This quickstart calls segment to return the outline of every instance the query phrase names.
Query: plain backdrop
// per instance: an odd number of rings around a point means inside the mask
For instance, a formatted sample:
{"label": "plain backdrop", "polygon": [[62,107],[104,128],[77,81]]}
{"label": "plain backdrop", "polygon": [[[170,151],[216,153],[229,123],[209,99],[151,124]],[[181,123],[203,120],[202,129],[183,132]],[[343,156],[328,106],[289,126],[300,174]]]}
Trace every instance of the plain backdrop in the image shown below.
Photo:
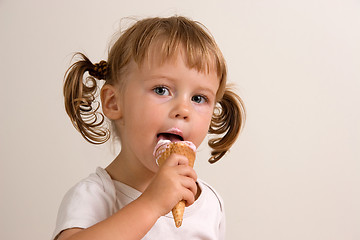
{"label": "plain backdrop", "polygon": [[236,1],[196,0],[109,1],[75,0],[54,1],[0,0],[0,175],[0,239],[51,239],[59,205],[65,192],[78,181],[87,176],[99,166],[106,167],[115,156],[116,149],[109,144],[94,146],[88,143],[75,131],[64,110],[62,92],[63,76],[70,64],[72,53],[82,50],[94,63],[107,58],[107,50],[114,33],[127,24],[125,17],[142,18],[156,16],[184,15],[205,24],[215,37],[228,63],[229,81],[235,84],[247,107],[247,122],[244,130],[231,152],[222,160],[214,165],[208,164],[209,150],[205,143],[200,147],[195,168],[200,177],[214,186],[224,199],[227,213],[227,239],[262,240],[360,240],[360,0],[305,0],[301,1],[281,0],[240,0]]}

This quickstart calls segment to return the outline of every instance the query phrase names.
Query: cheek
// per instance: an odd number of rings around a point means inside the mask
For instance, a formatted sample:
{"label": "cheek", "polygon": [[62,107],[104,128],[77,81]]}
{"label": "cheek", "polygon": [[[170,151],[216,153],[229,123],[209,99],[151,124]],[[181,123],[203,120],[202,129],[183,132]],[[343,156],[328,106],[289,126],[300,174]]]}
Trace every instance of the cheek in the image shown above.
{"label": "cheek", "polygon": [[194,142],[196,146],[199,146],[203,140],[204,140],[208,133],[209,128],[211,121],[212,115],[212,111],[210,115],[209,113],[205,115],[197,122],[196,126],[194,126],[197,131],[196,137],[195,135],[194,137]]}
{"label": "cheek", "polygon": [[163,114],[161,111],[161,108],[159,108],[159,105],[149,104],[150,103],[145,101],[141,104],[140,104],[133,108],[131,114],[132,114],[132,118],[127,120],[129,120],[131,125],[133,125],[133,128],[138,128],[137,131],[144,131],[144,129],[149,130],[150,130],[157,126],[161,122]]}

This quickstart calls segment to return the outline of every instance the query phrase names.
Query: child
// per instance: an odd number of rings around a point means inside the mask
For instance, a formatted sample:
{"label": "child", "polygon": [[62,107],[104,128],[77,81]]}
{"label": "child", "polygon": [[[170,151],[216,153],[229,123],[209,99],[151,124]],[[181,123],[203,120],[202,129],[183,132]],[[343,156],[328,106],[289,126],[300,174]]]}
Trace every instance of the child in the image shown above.
{"label": "child", "polygon": [[[153,152],[159,138],[167,138],[176,141],[192,141],[197,148],[208,133],[219,135],[217,138],[209,140],[209,145],[213,150],[209,162],[213,163],[222,158],[235,141],[244,123],[244,108],[242,100],[226,86],[226,64],[221,52],[212,37],[202,25],[187,18],[175,16],[168,18],[150,18],[139,21],[125,31],[110,49],[108,60],[93,65],[85,55],[79,53],[81,59],[72,65],[67,72],[64,88],[66,110],[73,124],[86,140],[95,144],[105,143],[110,138],[110,130],[106,128],[103,115],[97,111],[99,107],[95,99],[99,80],[105,81],[100,93],[102,110],[104,114],[111,122],[113,133],[119,138],[121,145],[121,152],[107,168],[101,168],[76,185],[65,195],[59,210],[54,239],[189,239],[225,239],[225,219],[223,203],[220,197],[211,186],[198,179],[194,170],[188,166],[188,158],[173,153],[160,168],[156,163]],[[186,200],[186,206],[183,224],[179,229],[175,227],[170,210],[181,200]]]}

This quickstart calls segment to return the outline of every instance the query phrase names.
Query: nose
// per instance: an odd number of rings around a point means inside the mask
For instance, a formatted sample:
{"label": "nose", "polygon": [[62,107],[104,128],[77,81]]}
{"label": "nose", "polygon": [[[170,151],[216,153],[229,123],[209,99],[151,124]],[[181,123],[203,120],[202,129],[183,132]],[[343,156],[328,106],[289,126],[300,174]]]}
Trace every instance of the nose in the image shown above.
{"label": "nose", "polygon": [[184,100],[179,100],[174,106],[171,111],[170,113],[170,117],[173,118],[181,120],[188,120],[190,116],[191,110],[191,108],[190,103]]}

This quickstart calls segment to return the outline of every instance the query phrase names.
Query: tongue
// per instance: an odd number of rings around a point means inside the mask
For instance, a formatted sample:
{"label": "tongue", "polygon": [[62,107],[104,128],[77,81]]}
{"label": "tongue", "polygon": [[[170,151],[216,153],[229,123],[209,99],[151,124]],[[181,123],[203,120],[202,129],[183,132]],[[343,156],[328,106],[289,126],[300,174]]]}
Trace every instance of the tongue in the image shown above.
{"label": "tongue", "polygon": [[161,134],[158,136],[158,140],[170,140],[172,142],[177,142],[183,140],[180,137],[180,136],[174,134],[170,134],[164,133],[165,134]]}

